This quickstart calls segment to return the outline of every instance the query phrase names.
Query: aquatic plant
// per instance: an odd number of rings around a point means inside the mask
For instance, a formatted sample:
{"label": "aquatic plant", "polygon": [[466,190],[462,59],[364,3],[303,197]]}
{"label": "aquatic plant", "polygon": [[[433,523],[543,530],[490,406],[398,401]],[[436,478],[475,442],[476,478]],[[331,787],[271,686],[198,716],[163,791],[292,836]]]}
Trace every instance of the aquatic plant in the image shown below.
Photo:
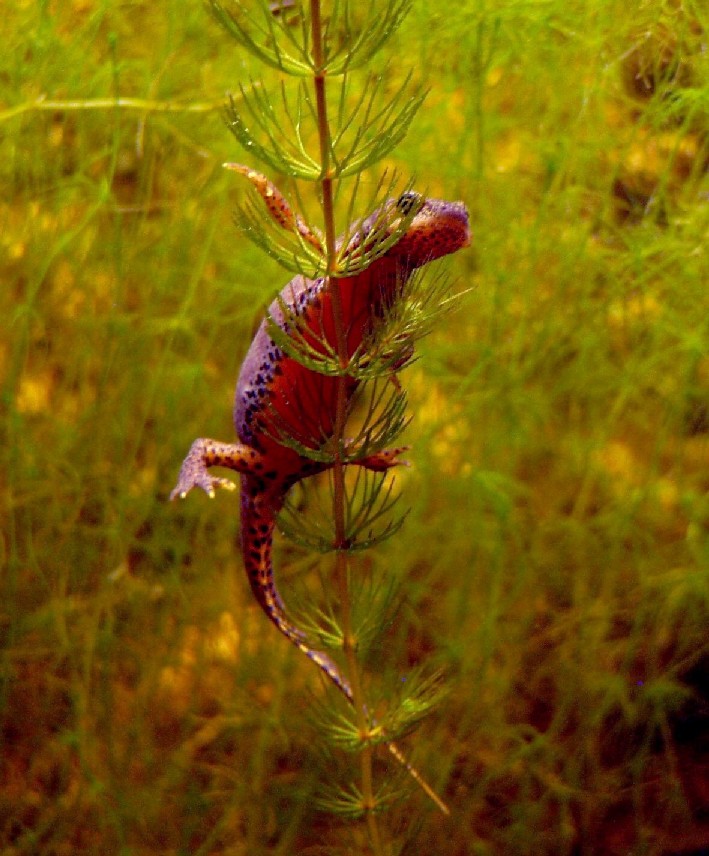
{"label": "aquatic plant", "polygon": [[[405,374],[411,468],[395,471],[408,516],[396,536],[361,554],[353,581],[407,580],[392,596],[385,642],[393,672],[442,663],[449,678],[447,699],[403,747],[447,799],[450,820],[417,794],[392,806],[381,821],[413,853],[550,856],[690,853],[706,846],[706,809],[709,583],[707,234],[709,65],[707,3],[696,0],[619,3],[615,0],[463,0],[454,4],[415,3],[384,50],[391,96],[409,73],[430,90],[409,135],[375,168],[396,166],[430,196],[466,199],[475,223],[475,247],[450,261],[474,293],[423,341]],[[186,446],[198,434],[230,438],[233,385],[267,296],[289,277],[230,223],[246,181],[221,167],[237,152],[223,121],[224,88],[263,75],[261,62],[234,44],[198,3],[73,0],[3,5],[0,68],[0,433],[0,847],[17,854],[186,852],[198,856],[322,853],[332,843],[366,847],[367,828],[316,809],[322,781],[351,775],[350,756],[337,750],[321,760],[311,713],[322,698],[313,665],[273,634],[244,583],[230,498],[170,505],[166,498]],[[280,541],[276,567],[295,618],[319,596],[320,556],[288,539]],[[300,211],[321,224],[317,194],[263,167]],[[352,219],[344,196],[335,200],[339,231],[368,207],[364,185]],[[313,523],[318,501],[331,515],[325,483],[301,498]],[[377,749],[375,777],[398,775],[385,750]],[[376,643],[362,663],[378,688]],[[395,681],[382,675],[385,702]],[[299,530],[305,508],[294,494]]]}
{"label": "aquatic plant", "polygon": [[[408,77],[392,97],[384,98],[384,75],[373,76],[370,87],[353,86],[352,75],[372,58],[400,23],[409,5],[398,0],[370,10],[355,26],[350,3],[334,4],[326,20],[319,0],[279,8],[210,1],[213,14],[240,46],[295,81],[292,88],[281,82],[278,110],[263,80],[240,87],[238,107],[231,97],[227,123],[246,153],[286,176],[315,184],[323,220],[320,229],[309,223],[266,177],[241,164],[225,164],[248,178],[262,199],[241,209],[236,223],[266,252],[298,276],[273,304],[245,364],[262,366],[240,380],[237,395],[237,426],[241,441],[266,451],[258,473],[253,471],[254,450],[198,439],[185,460],[174,495],[184,497],[192,487],[232,487],[232,482],[210,476],[204,467],[221,464],[242,472],[242,535],[245,559],[256,597],[276,626],[330,678],[352,705],[350,717],[322,704],[320,733],[360,756],[360,783],[339,785],[320,804],[343,816],[365,819],[373,854],[384,853],[377,817],[397,796],[391,786],[376,787],[373,775],[373,749],[381,743],[446,814],[447,808],[393,741],[406,734],[430,711],[440,695],[439,678],[412,673],[380,713],[367,695],[359,657],[387,625],[377,600],[384,587],[357,586],[362,602],[353,610],[351,556],[396,534],[404,520],[391,517],[397,498],[386,475],[403,449],[393,448],[406,424],[406,397],[395,373],[411,362],[415,341],[428,331],[445,303],[443,285],[423,286],[417,267],[469,243],[467,214],[460,203],[435,203],[410,190],[388,200],[396,179],[382,175],[366,206],[376,213],[355,220],[336,242],[335,198],[345,199],[346,178],[356,178],[346,208],[355,213],[363,171],[384,158],[403,135],[424,99],[407,95]],[[336,555],[332,576],[339,603],[326,595],[324,611],[305,609],[304,617],[312,642],[288,619],[274,586],[269,545],[274,515],[294,481],[324,470],[330,474],[330,514],[320,515],[316,523],[302,523],[303,511],[290,502],[286,531],[303,546]],[[276,481],[283,466],[283,487],[259,487],[267,475]],[[319,645],[342,656],[344,666],[315,648]],[[349,428],[354,404],[359,404],[356,429]],[[275,490],[274,511],[266,513],[268,498]],[[262,396],[249,406],[238,396]],[[350,464],[358,464],[349,480]]]}

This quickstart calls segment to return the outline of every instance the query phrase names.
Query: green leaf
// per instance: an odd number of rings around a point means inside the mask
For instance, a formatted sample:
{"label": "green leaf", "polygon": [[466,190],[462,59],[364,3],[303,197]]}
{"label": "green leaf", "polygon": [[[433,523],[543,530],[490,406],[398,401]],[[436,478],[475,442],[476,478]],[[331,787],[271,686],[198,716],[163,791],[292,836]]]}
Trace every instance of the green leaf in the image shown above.
{"label": "green leaf", "polygon": [[325,31],[325,69],[330,77],[341,74],[366,65],[396,31],[408,13],[412,5],[411,0],[389,0],[383,4],[370,0],[366,14],[362,15],[362,3],[358,2],[354,7],[364,19],[357,25],[353,24],[352,0],[334,4],[333,13]]}
{"label": "green leaf", "polygon": [[300,41],[291,32],[288,24],[272,14],[267,3],[250,4],[249,8],[240,0],[230,0],[225,4],[217,0],[208,0],[208,5],[214,17],[237,42],[264,63],[284,73],[296,76],[308,76],[312,74],[312,66],[309,54],[309,41],[304,20],[301,30],[302,37]]}
{"label": "green leaf", "polygon": [[355,105],[348,110],[346,95],[349,88],[349,76],[343,77],[338,118],[332,133],[331,156],[335,166],[335,175],[342,177],[359,173],[385,157],[401,142],[418,110],[426,97],[426,92],[410,96],[411,72],[393,95],[388,95],[385,90],[389,76],[386,67],[381,73],[371,76],[365,86],[359,84],[360,95]]}
{"label": "green leaf", "polygon": [[411,7],[411,0],[389,0],[383,3],[372,1],[363,15],[361,3],[353,7],[351,0],[334,3],[323,27],[324,47],[324,60],[322,69],[316,68],[311,51],[310,32],[311,22],[306,3],[300,3],[297,28],[286,15],[276,16],[266,2],[246,4],[240,0],[208,0],[208,5],[214,17],[235,41],[264,63],[286,74],[304,77],[323,71],[331,78],[366,65],[396,31]]}
{"label": "green leaf", "polygon": [[387,700],[388,708],[384,714],[378,717],[378,723],[382,730],[382,742],[397,740],[410,732],[439,705],[448,692],[443,671],[439,670],[426,674],[423,666],[412,671],[399,682],[397,694],[389,693]]}
{"label": "green leaf", "polygon": [[[394,492],[395,480],[386,478],[386,474],[374,473],[358,467],[354,476],[346,481],[345,500],[345,525],[346,551],[351,552],[368,549],[390,537],[398,531],[403,524],[408,512],[392,518],[392,513],[399,500],[399,494]],[[278,520],[279,528],[286,537],[306,548],[322,553],[336,551],[337,540],[332,517],[331,495],[332,485],[330,480],[329,490],[324,494],[303,483],[298,487],[307,504],[307,512],[303,513],[301,497],[296,501],[292,494],[287,498]]]}
{"label": "green leaf", "polygon": [[315,803],[318,808],[351,820],[359,819],[369,812],[379,813],[386,810],[394,803],[403,799],[405,795],[401,790],[395,789],[386,783],[373,794],[373,805],[366,806],[361,792],[358,786],[354,784],[337,787],[331,785],[327,793],[323,793],[315,797]]}
{"label": "green leaf", "polygon": [[[301,135],[303,107],[312,108],[308,92],[303,84],[298,86],[295,106],[289,103],[284,86],[281,90],[282,115],[276,113],[273,102],[264,86],[253,81],[248,88],[240,84],[240,109],[237,109],[234,97],[230,93],[226,113],[227,126],[250,157],[256,157],[276,172],[310,181],[321,179],[322,171],[319,161],[310,156]],[[288,119],[289,128],[284,128],[283,115]]]}

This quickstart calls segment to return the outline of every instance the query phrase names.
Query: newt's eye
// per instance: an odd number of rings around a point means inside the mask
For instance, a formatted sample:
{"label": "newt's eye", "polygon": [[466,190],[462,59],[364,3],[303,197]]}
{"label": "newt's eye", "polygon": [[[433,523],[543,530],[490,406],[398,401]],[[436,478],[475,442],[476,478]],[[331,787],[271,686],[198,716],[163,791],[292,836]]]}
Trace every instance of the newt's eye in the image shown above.
{"label": "newt's eye", "polygon": [[421,195],[413,191],[406,191],[398,199],[396,203],[397,209],[405,216],[409,214],[413,208],[419,206],[421,199]]}

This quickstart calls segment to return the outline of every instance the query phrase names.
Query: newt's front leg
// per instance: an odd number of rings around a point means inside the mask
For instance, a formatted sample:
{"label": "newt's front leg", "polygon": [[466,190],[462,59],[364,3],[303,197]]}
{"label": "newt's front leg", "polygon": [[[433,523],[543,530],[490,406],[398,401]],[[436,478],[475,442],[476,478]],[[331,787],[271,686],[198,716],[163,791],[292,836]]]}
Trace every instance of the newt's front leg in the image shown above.
{"label": "newt's front leg", "polygon": [[282,227],[287,230],[297,232],[303,240],[312,245],[321,255],[325,253],[323,239],[317,234],[293,211],[283,195],[274,184],[267,179],[264,175],[244,165],[236,163],[224,163],[223,168],[238,172],[243,175],[250,181],[264,201],[272,218]]}
{"label": "newt's front leg", "polygon": [[375,472],[384,472],[392,467],[401,465],[405,466],[409,466],[408,461],[399,460],[398,457],[402,452],[409,450],[409,445],[396,448],[383,450],[379,452],[348,463],[358,465]]}
{"label": "newt's front leg", "polygon": [[244,474],[257,474],[264,466],[261,453],[244,444],[229,444],[205,438],[200,438],[194,441],[181,466],[177,484],[168,498],[173,501],[176,497],[184,498],[192,488],[198,487],[205,491],[210,497],[214,497],[216,488],[233,490],[237,487],[230,479],[209,475],[208,468],[212,466],[219,466],[228,468]]}

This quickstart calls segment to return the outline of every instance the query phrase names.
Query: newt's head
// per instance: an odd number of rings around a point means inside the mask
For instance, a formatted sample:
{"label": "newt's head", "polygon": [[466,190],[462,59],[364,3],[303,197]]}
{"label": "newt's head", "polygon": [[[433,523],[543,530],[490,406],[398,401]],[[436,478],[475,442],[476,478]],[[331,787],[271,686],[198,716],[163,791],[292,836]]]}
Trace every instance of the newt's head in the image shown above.
{"label": "newt's head", "polygon": [[382,206],[365,220],[357,224],[343,251],[346,266],[358,257],[371,253],[375,257],[411,270],[469,245],[471,240],[468,213],[464,203],[425,198],[413,191],[407,191],[397,199],[389,199]]}
{"label": "newt's head", "polygon": [[420,206],[403,236],[394,246],[390,252],[401,259],[405,259],[410,267],[418,267],[428,262],[454,252],[470,244],[471,238],[467,208],[462,202],[451,202],[434,199],[424,199],[412,190],[404,193],[396,200],[389,200],[388,206],[402,216],[406,216],[413,209]]}

